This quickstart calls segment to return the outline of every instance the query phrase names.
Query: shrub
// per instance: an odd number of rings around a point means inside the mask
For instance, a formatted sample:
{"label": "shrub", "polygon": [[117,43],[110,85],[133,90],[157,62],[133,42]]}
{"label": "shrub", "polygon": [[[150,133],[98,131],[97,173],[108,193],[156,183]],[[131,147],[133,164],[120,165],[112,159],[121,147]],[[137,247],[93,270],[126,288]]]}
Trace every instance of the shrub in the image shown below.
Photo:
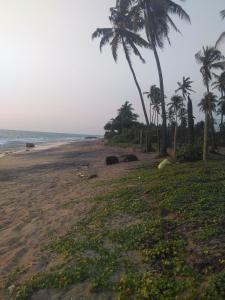
{"label": "shrub", "polygon": [[202,160],[202,147],[199,145],[186,145],[177,150],[177,160],[180,162],[192,162]]}

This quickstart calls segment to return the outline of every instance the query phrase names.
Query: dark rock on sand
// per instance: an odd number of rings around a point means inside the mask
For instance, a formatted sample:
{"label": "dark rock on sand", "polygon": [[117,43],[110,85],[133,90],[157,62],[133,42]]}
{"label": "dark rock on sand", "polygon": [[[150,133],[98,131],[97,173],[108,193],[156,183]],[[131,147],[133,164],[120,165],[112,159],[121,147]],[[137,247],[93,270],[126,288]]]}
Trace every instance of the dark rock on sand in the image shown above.
{"label": "dark rock on sand", "polygon": [[138,159],[136,155],[132,154],[128,154],[126,155],[122,155],[119,157],[119,161],[122,162],[129,162],[138,161]]}
{"label": "dark rock on sand", "polygon": [[26,143],[26,148],[34,148],[36,146],[32,143]]}
{"label": "dark rock on sand", "polygon": [[106,165],[110,165],[117,164],[119,163],[119,159],[115,156],[110,156],[106,157]]}
{"label": "dark rock on sand", "polygon": [[90,180],[93,179],[98,177],[99,176],[95,173],[91,174],[88,176],[89,181]]}

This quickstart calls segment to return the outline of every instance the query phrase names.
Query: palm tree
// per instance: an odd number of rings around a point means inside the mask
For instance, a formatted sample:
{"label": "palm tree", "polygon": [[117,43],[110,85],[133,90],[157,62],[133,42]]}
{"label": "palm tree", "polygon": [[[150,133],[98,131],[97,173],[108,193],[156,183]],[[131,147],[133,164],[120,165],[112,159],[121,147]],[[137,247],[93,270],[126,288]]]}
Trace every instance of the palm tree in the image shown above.
{"label": "palm tree", "polygon": [[171,28],[178,32],[180,32],[179,30],[173,21],[170,15],[176,15],[181,19],[190,22],[190,18],[180,5],[171,0],[136,0],[135,3],[136,4],[133,9],[134,12],[139,15],[139,18],[137,17],[134,19],[139,20],[138,24],[141,28],[145,28],[146,35],[150,45],[150,47],[154,54],[157,66],[158,71],[161,94],[162,125],[162,143],[160,152],[162,156],[167,154],[167,124],[165,102],[164,83],[162,70],[157,48],[164,48],[164,41],[167,40],[170,44],[169,35],[170,28]]}
{"label": "palm tree", "polygon": [[176,159],[176,154],[177,136],[178,120],[178,116],[180,112],[183,107],[183,99],[182,97],[178,95],[174,95],[171,99],[171,102],[167,105],[169,106],[169,110],[170,114],[174,114],[175,120],[174,140],[174,145],[173,154],[175,161]]}
{"label": "palm tree", "polygon": [[220,75],[214,74],[214,76],[216,80],[212,83],[213,89],[218,89],[221,94],[221,96],[220,100],[218,104],[219,108],[219,114],[221,114],[221,126],[223,122],[224,109],[225,101],[225,72],[222,72]]}
{"label": "palm tree", "polygon": [[220,98],[218,104],[219,109],[218,110],[218,114],[222,115],[221,116],[221,120],[220,127],[222,127],[223,122],[223,118],[225,114],[225,96],[224,96]]}
{"label": "palm tree", "polygon": [[218,89],[221,94],[221,96],[222,98],[225,94],[225,72],[223,72],[219,75],[215,74],[215,73],[213,74],[215,79],[216,80],[212,83],[213,89]]}
{"label": "palm tree", "polygon": [[190,97],[191,92],[194,92],[194,90],[192,90],[192,85],[193,81],[190,80],[190,77],[183,77],[182,82],[178,82],[178,89],[175,91],[176,93],[180,91],[182,94],[184,99],[187,100],[188,100],[187,108],[188,118],[188,140],[189,144],[193,144],[194,142],[194,123],[193,108],[192,101]]}
{"label": "palm tree", "polygon": [[[224,40],[225,36],[225,32],[223,32],[220,36],[216,43],[216,47]],[[225,10],[222,10],[220,13],[220,14],[223,20],[224,18],[225,20]]]}
{"label": "palm tree", "polygon": [[131,18],[128,11],[128,5],[123,1],[123,5],[119,5],[111,9],[111,13],[110,20],[112,24],[112,28],[99,28],[92,34],[92,39],[101,38],[100,45],[100,51],[102,51],[103,46],[109,44],[111,48],[113,57],[116,63],[118,56],[118,49],[121,45],[125,54],[126,59],[132,74],[138,91],[142,106],[146,122],[148,128],[150,127],[143,97],[142,92],[135,73],[132,63],[130,54],[133,53],[144,63],[145,62],[138,48],[139,47],[149,47],[148,42],[143,39],[138,33],[134,32],[133,22],[131,22]]}
{"label": "palm tree", "polygon": [[[156,85],[152,85],[149,92],[144,92],[150,100],[150,123],[156,123],[157,130],[157,135],[158,147],[159,152],[160,150],[160,144],[159,125],[159,120],[160,110],[161,94],[160,87],[159,89]],[[153,113],[152,115],[152,111],[153,109]],[[156,118],[156,122],[155,121]]]}
{"label": "palm tree", "polygon": [[154,113],[155,112],[159,114],[160,108],[159,108],[161,97],[160,90],[156,85],[152,85],[149,92],[144,92],[144,94],[146,94],[148,99],[150,100],[150,122],[153,122],[154,118],[154,114],[152,117],[152,107],[153,109],[153,115]]}
{"label": "palm tree", "polygon": [[204,99],[203,97],[198,105],[201,111],[205,113],[206,111],[209,114],[211,111],[214,112],[216,111],[217,101],[217,96],[211,92],[204,94]]}
{"label": "palm tree", "polygon": [[203,161],[207,159],[208,149],[208,133],[209,119],[212,123],[213,121],[210,117],[213,111],[214,113],[216,109],[217,98],[216,95],[211,92],[208,93],[205,93],[204,97],[198,105],[199,106],[201,111],[205,113],[204,135],[203,157]]}
{"label": "palm tree", "polygon": [[[211,93],[210,92],[210,84],[212,80],[212,71],[217,69],[224,70],[225,65],[224,58],[224,57],[220,51],[214,47],[203,47],[202,51],[199,51],[195,56],[196,60],[201,66],[200,71],[202,75],[203,78],[203,82],[207,89],[207,94]],[[208,133],[209,119],[211,119],[211,126],[213,138],[212,141],[212,145],[213,151],[216,147],[215,140],[215,134],[213,118],[212,112],[213,111],[209,110],[209,112],[205,114],[204,136],[203,153],[203,160],[207,160],[208,142]],[[206,99],[210,100],[210,97],[206,98]],[[210,102],[208,105],[210,109],[210,104]]]}

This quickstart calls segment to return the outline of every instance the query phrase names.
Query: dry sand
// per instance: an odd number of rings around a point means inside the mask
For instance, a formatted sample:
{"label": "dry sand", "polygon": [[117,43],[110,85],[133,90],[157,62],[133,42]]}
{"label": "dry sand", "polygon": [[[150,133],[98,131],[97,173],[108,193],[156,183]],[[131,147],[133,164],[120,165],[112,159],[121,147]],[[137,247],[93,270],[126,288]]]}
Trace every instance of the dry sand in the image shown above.
{"label": "dry sand", "polygon": [[[118,155],[126,153],[135,153],[132,149],[122,149],[105,146],[102,141],[84,141],[61,146],[56,148],[32,152],[15,154],[4,157],[0,159],[0,280],[2,286],[4,277],[10,272],[14,271],[17,267],[24,268],[28,268],[31,272],[41,270],[40,259],[43,247],[48,244],[52,235],[60,235],[67,231],[71,225],[84,216],[91,208],[91,202],[84,200],[98,193],[102,193],[110,188],[110,180],[113,178],[118,178],[127,173],[129,169],[134,167],[141,162],[123,163],[118,165],[108,166],[105,165],[105,157],[108,155]],[[137,155],[140,160],[150,160],[155,156],[138,152]],[[95,183],[104,180],[107,182],[103,185],[99,185]],[[97,174],[97,178],[87,179],[90,176]]]}

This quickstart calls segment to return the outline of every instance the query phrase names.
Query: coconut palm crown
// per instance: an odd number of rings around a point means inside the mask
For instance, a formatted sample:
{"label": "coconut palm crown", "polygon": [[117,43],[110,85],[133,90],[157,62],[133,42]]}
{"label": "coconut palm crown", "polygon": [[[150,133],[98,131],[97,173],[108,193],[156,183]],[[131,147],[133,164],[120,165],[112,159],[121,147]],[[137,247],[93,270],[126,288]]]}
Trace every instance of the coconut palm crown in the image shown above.
{"label": "coconut palm crown", "polygon": [[206,46],[208,47],[203,47],[195,56],[196,60],[201,66],[200,71],[202,75],[204,84],[205,84],[207,88],[207,92],[209,93],[209,86],[210,82],[212,79],[212,71],[215,70],[224,70],[225,68],[225,64],[224,57],[221,52],[221,51],[215,48],[216,47],[212,47]]}
{"label": "coconut palm crown", "polygon": [[107,28],[97,28],[95,32],[92,35],[92,39],[101,38],[100,43],[100,51],[102,51],[102,48],[107,45],[110,45],[113,57],[116,63],[117,62],[119,46],[122,46],[127,61],[133,76],[140,97],[145,118],[147,126],[149,127],[149,123],[142,92],[135,73],[134,70],[131,59],[131,52],[139,58],[143,62],[145,62],[138,48],[139,47],[149,47],[148,42],[143,39],[138,33],[134,31],[134,24],[132,16],[128,10],[129,6],[129,1],[117,1],[117,6],[111,9],[111,14],[109,19],[113,27]]}
{"label": "coconut palm crown", "polygon": [[[216,48],[225,38],[225,30],[220,36],[216,43]],[[220,13],[220,14],[223,20],[224,18],[225,20],[225,10],[222,10]]]}
{"label": "coconut palm crown", "polygon": [[182,82],[177,82],[178,86],[178,89],[176,89],[175,93],[181,92],[185,100],[193,91],[194,93],[194,90],[192,90],[192,85],[193,81],[190,80],[190,77],[185,77],[183,76]]}

